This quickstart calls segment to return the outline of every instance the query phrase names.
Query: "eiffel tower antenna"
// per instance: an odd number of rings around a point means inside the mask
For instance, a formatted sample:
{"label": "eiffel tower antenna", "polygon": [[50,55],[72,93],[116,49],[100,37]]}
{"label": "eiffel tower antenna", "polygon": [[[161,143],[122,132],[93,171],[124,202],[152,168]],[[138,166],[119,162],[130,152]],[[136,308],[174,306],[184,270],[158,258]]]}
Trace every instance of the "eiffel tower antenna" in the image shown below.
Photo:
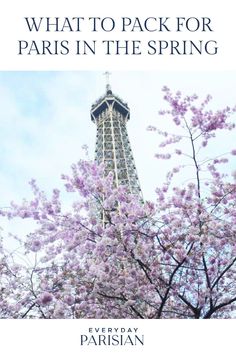
{"label": "eiffel tower antenna", "polygon": [[106,92],[111,91],[110,78],[111,72],[107,71],[105,72],[104,73],[106,80]]}

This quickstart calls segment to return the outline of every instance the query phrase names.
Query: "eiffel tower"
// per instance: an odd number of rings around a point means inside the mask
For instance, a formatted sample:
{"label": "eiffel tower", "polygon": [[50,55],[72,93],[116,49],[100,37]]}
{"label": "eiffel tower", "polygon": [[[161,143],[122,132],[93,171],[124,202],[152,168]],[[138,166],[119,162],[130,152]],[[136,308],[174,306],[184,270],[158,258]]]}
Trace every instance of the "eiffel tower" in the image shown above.
{"label": "eiffel tower", "polygon": [[105,73],[107,79],[106,88],[106,93],[93,104],[91,108],[91,118],[97,127],[95,159],[98,163],[104,163],[106,176],[111,170],[114,175],[114,182],[115,186],[123,185],[127,186],[129,192],[139,196],[142,200],[142,195],[139,181],[127,131],[126,123],[130,118],[130,111],[128,105],[120,98],[112,92],[109,78],[110,72]]}

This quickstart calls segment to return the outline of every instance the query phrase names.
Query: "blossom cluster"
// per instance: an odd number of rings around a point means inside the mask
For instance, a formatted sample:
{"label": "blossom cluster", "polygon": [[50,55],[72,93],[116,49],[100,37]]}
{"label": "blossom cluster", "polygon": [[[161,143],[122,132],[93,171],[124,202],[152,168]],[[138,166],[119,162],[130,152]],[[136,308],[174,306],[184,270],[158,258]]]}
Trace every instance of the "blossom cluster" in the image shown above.
{"label": "blossom cluster", "polygon": [[[12,202],[9,209],[0,210],[0,216],[11,220],[17,218],[35,220],[36,228],[23,239],[16,237],[19,247],[16,253],[5,250],[1,239],[0,246],[0,312],[2,318],[221,318],[234,317],[236,300],[236,179],[232,180],[219,168],[223,165],[230,166],[227,156],[200,160],[197,151],[206,149],[206,142],[215,137],[214,133],[219,130],[232,130],[236,126],[229,119],[235,110],[228,107],[214,113],[206,108],[211,99],[210,95],[197,107],[197,95],[183,97],[180,92],[173,94],[165,86],[164,97],[170,108],[161,112],[161,119],[171,119],[172,123],[182,129],[182,135],[172,135],[151,126],[149,130],[156,132],[165,139],[160,145],[161,150],[175,145],[173,152],[157,153],[156,158],[170,159],[173,154],[179,158],[185,157],[191,160],[192,179],[178,185],[174,184],[174,176],[180,174],[188,165],[172,166],[163,185],[156,188],[156,202],[142,201],[137,196],[130,194],[125,186],[116,186],[112,173],[106,176],[104,166],[91,161],[80,161],[72,166],[71,175],[62,175],[67,193],[74,193],[75,199],[69,208],[64,206],[59,190],[54,189],[50,198],[40,190],[33,179],[30,183],[34,195],[31,201],[24,200],[20,205]],[[189,147],[175,147],[185,139]],[[202,177],[203,164],[208,175],[207,179]],[[236,149],[232,146],[231,157],[236,155]],[[21,258],[15,256],[21,253]]]}

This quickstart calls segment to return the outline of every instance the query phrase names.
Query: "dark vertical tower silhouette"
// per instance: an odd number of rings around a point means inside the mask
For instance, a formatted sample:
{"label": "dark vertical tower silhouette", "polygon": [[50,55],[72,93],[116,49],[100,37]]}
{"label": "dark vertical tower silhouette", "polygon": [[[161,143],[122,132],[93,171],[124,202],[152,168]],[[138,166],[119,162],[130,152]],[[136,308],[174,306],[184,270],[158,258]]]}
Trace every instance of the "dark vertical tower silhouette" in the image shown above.
{"label": "dark vertical tower silhouette", "polygon": [[123,185],[127,186],[130,193],[138,195],[142,198],[140,186],[133,156],[127,131],[126,123],[130,118],[130,111],[128,106],[125,102],[112,92],[109,80],[109,73],[106,72],[107,81],[106,88],[106,93],[93,104],[91,110],[91,119],[96,124],[97,128],[96,143],[95,158],[98,163],[104,162],[105,166],[105,174],[108,174],[111,170],[114,174],[114,182],[116,186]]}

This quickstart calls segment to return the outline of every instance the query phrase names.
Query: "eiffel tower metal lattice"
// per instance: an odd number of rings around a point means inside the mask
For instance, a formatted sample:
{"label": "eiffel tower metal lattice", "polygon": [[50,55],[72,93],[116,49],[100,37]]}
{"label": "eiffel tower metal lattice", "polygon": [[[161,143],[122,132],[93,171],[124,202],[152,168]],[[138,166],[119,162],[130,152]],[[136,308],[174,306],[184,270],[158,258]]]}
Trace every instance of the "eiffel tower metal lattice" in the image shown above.
{"label": "eiffel tower metal lattice", "polygon": [[139,195],[141,200],[142,198],[141,190],[138,178],[133,156],[127,131],[126,124],[130,117],[130,111],[128,105],[116,95],[113,94],[109,81],[109,73],[106,72],[107,80],[105,95],[100,98],[92,105],[91,112],[91,118],[97,127],[95,159],[98,163],[104,162],[105,166],[105,175],[112,171],[114,175],[114,182],[116,186],[123,185],[127,186],[130,193]]}

